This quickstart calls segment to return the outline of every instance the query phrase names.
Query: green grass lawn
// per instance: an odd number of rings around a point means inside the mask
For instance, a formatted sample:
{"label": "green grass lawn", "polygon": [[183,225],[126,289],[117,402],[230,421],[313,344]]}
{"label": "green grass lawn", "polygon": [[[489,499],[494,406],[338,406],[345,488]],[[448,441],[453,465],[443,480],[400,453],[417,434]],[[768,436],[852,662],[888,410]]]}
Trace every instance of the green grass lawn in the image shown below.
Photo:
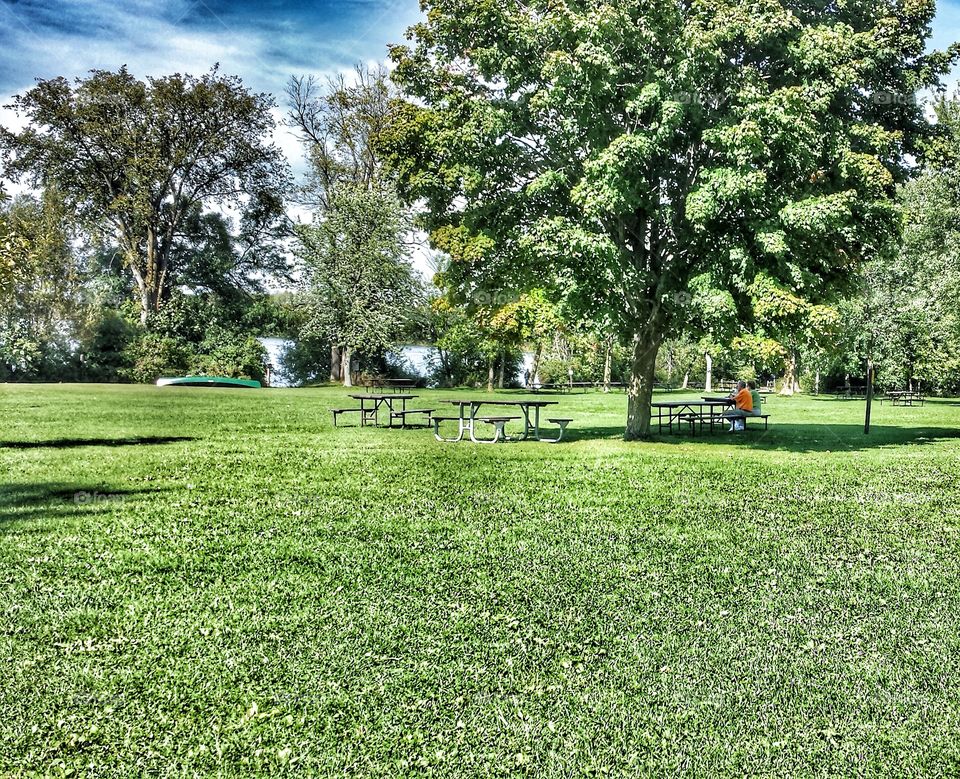
{"label": "green grass lawn", "polygon": [[[770,430],[629,444],[620,440],[627,402],[621,393],[562,396],[557,410],[576,419],[564,443],[441,444],[427,430],[333,429],[328,408],[345,404],[343,389],[245,391],[140,387],[0,386],[0,774],[165,775],[537,776],[708,775],[956,775],[960,768],[960,401],[934,400],[922,408],[875,407],[873,433],[862,435],[863,401],[774,398]],[[459,393],[420,393],[424,406]]]}

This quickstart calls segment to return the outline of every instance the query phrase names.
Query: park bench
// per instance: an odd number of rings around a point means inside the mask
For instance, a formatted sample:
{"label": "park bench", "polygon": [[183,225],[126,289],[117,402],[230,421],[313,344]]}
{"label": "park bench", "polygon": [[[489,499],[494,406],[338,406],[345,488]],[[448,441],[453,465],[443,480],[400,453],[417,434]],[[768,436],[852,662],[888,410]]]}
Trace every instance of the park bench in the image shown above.
{"label": "park bench", "polygon": [[432,423],[435,437],[438,441],[453,440],[460,440],[458,439],[445,439],[440,435],[439,428],[441,422],[459,422],[462,418],[459,416],[431,415],[429,421]]}
{"label": "park bench", "polygon": [[559,426],[560,430],[559,434],[555,439],[547,438],[541,436],[539,440],[546,443],[556,443],[560,442],[568,424],[574,420],[571,418],[549,418],[548,421]]}
{"label": "park bench", "polygon": [[762,419],[764,422],[764,430],[768,429],[768,422],[770,415],[765,413],[758,415],[751,415],[743,417],[744,423],[744,431],[750,427],[747,424],[747,420],[754,419]]}
{"label": "park bench", "polygon": [[424,426],[429,427],[431,416],[435,409],[410,409],[406,410],[390,411],[391,420],[395,419],[399,419],[401,424],[401,428],[407,428],[407,416],[421,414],[426,416],[426,418]]}
{"label": "park bench", "polygon": [[563,383],[543,383],[536,385],[532,385],[527,389],[534,393],[542,391],[556,391],[563,393],[569,389],[568,385]]}
{"label": "park bench", "polygon": [[924,396],[921,392],[905,391],[900,392],[888,392],[885,398],[891,400],[893,406],[912,406],[915,404],[923,405],[925,400]]}

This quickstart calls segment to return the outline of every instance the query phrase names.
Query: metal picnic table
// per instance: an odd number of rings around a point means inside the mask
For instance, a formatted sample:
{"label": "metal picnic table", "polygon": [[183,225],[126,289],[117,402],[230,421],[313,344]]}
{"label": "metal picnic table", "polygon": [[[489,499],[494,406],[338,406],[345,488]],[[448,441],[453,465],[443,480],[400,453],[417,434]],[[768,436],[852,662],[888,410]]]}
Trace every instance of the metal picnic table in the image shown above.
{"label": "metal picnic table", "polygon": [[[484,405],[507,407],[512,406],[519,407],[523,415],[524,423],[524,431],[519,440],[525,440],[530,436],[531,428],[534,440],[540,440],[539,426],[541,409],[550,405],[557,405],[558,401],[532,400],[504,400],[482,399],[467,399],[463,400],[451,400],[445,401],[459,407],[458,424],[458,435],[454,438],[440,438],[438,432],[437,437],[444,441],[455,442],[461,441],[465,433],[469,433],[470,439],[475,443],[480,443],[485,439],[477,439],[475,435],[475,423],[479,409]],[[531,425],[530,413],[532,409],[534,413],[534,418]],[[467,408],[470,412],[465,416]]]}
{"label": "metal picnic table", "polygon": [[918,391],[891,391],[886,393],[886,396],[880,398],[881,406],[884,399],[890,399],[894,406],[913,406],[916,402],[922,406],[925,400],[924,395]]}
{"label": "metal picnic table", "polygon": [[361,427],[369,423],[379,427],[378,414],[381,406],[386,405],[390,414],[387,427],[393,427],[393,414],[395,410],[394,403],[399,401],[401,405],[400,412],[406,412],[406,402],[419,396],[411,394],[398,394],[367,393],[363,394],[352,394],[347,397],[360,401]]}
{"label": "metal picnic table", "polygon": [[[720,420],[720,414],[714,410],[725,409],[733,402],[728,398],[713,397],[709,399],[663,401],[651,403],[651,409],[657,411],[658,432],[662,432],[664,424],[668,425],[668,430],[672,434],[674,422],[681,427],[681,417],[686,414],[696,415],[701,421],[701,431],[704,417],[709,417],[710,431],[713,432],[715,422]],[[663,417],[666,411],[666,418]]]}

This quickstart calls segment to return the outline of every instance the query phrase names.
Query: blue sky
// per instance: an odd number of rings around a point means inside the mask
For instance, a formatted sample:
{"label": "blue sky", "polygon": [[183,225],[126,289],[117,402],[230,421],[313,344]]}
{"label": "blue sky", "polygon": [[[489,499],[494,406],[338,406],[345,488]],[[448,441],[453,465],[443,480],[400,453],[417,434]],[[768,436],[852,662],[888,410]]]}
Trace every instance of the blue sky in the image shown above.
{"label": "blue sky", "polygon": [[[404,30],[419,18],[418,0],[322,0],[314,3],[283,0],[0,0],[0,106],[7,97],[30,86],[37,77],[78,76],[93,68],[115,69],[125,63],[137,77],[180,71],[199,74],[219,62],[224,72],[239,75],[252,88],[273,93],[282,102],[282,88],[291,74],[313,73],[323,75],[349,70],[354,63],[384,61],[387,43],[402,41]],[[939,48],[960,39],[960,0],[940,3],[931,44]],[[277,139],[296,166],[300,155],[294,139],[284,132]],[[17,123],[9,112],[0,109],[0,123],[15,127]]]}
{"label": "blue sky", "polygon": [[[37,78],[82,76],[91,69],[116,69],[125,63],[136,77],[177,72],[200,74],[219,61],[223,72],[240,76],[249,88],[273,93],[282,110],[284,85],[292,74],[328,75],[350,70],[354,64],[385,61],[387,43],[402,42],[406,28],[420,17],[417,0],[323,0],[315,3],[289,0],[0,0],[0,106],[10,101],[9,97],[31,86]],[[275,138],[296,169],[301,167],[301,147],[290,133],[281,129]],[[0,123],[10,128],[21,125],[10,111],[0,108]]]}
{"label": "blue sky", "polygon": [[[417,20],[419,12],[416,0],[323,0],[314,3],[283,0],[0,0],[0,95],[8,95],[27,87],[38,77],[77,76],[92,68],[114,68],[126,63],[138,77],[175,71],[201,72],[218,60],[226,72],[239,74],[251,87],[278,93],[291,73],[328,72],[349,68],[353,62],[384,60],[387,43],[400,41],[407,26]],[[932,44],[939,47],[960,38],[960,0],[940,3]]]}

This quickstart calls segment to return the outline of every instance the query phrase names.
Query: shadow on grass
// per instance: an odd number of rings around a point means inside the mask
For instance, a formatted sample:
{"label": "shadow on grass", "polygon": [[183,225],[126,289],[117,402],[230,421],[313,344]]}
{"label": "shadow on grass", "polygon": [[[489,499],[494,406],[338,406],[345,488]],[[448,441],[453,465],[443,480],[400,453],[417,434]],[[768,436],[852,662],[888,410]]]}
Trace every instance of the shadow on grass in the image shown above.
{"label": "shadow on grass", "polygon": [[173,436],[166,436],[162,437],[135,437],[107,439],[73,439],[65,438],[42,441],[0,441],[0,448],[23,449],[56,448],[54,449],[85,447],[89,446],[110,447],[165,444],[197,440],[193,437]]}
{"label": "shadow on grass", "polygon": [[[717,427],[712,434],[707,429],[692,436],[688,431],[653,435],[652,441],[665,444],[734,445],[748,448],[800,452],[854,451],[881,447],[926,445],[949,440],[960,440],[960,429],[933,427],[918,427],[914,428],[873,425],[869,435],[864,434],[862,425],[772,423],[766,431],[761,425],[753,426],[749,425],[745,432],[729,433]],[[593,439],[622,439],[623,426],[571,428],[568,433],[569,441]]]}
{"label": "shadow on grass", "polygon": [[61,483],[42,483],[32,484],[0,483],[0,526],[7,521],[37,517],[47,517],[75,515],[78,508],[121,502],[143,495],[165,491],[161,487],[126,489],[117,489],[102,485],[97,486]]}

